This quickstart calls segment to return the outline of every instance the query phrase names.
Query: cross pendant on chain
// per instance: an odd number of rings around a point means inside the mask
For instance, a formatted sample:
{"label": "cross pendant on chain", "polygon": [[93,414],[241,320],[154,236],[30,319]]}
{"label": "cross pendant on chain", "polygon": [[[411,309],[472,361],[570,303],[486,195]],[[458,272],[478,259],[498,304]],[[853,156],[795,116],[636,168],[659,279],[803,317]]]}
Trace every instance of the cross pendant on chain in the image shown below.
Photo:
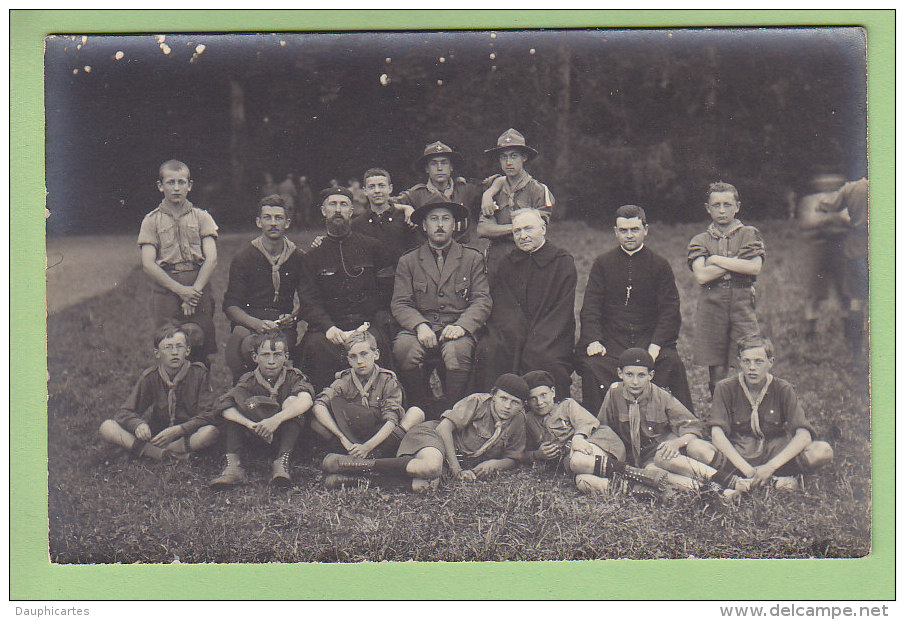
{"label": "cross pendant on chain", "polygon": [[632,288],[632,284],[630,282],[626,287],[626,291],[625,306],[627,306],[629,302]]}

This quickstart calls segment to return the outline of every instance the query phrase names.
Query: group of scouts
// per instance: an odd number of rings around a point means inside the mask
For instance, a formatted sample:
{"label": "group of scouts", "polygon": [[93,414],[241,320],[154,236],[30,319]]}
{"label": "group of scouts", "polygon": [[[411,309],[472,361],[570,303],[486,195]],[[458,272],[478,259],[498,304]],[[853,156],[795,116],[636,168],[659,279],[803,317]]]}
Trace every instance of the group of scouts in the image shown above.
{"label": "group of scouts", "polygon": [[[832,447],[817,440],[791,384],[772,375],[774,347],[758,328],[752,289],[766,252],[759,231],[735,219],[741,203],[735,186],[716,182],[708,188],[705,207],[713,222],[689,243],[688,264],[702,289],[694,335],[696,361],[709,366],[712,407],[705,417],[694,415],[685,367],[676,350],[681,318],[677,287],[669,263],[644,244],[649,227],[642,207],[620,206],[613,221],[618,247],[597,257],[588,279],[577,342],[574,310],[577,275],[572,255],[545,238],[555,200],[547,187],[528,174],[524,165],[538,154],[518,131],[508,129],[486,153],[498,160],[501,173],[478,182],[455,175],[463,156],[439,141],[428,145],[414,165],[428,176],[426,182],[394,196],[390,173],[374,167],[362,176],[369,210],[353,218],[353,197],[346,187],[330,187],[319,194],[327,231],[303,252],[285,235],[291,220],[278,194],[261,199],[255,221],[261,233],[233,257],[222,307],[232,326],[224,355],[236,384],[214,402],[208,384],[207,356],[216,351],[210,280],[217,261],[217,227],[210,215],[187,200],[192,183],[188,166],[172,159],[159,167],[160,206],[145,217],[139,236],[142,266],[151,279],[157,365],[144,371],[121,411],[100,426],[102,437],[140,456],[157,459],[184,458],[225,438],[226,467],[210,485],[223,488],[247,481],[241,457],[249,441],[274,445],[271,483],[291,485],[290,460],[298,436],[309,428],[332,450],[321,463],[327,488],[358,484],[375,476],[410,480],[415,491],[436,487],[444,471],[466,482],[531,461],[561,462],[583,492],[605,492],[615,477],[659,489],[710,489],[729,497],[764,484],[794,489],[798,476],[832,460]],[[582,376],[582,405],[570,397],[573,369]],[[468,245],[479,237],[490,240],[486,253]]]}

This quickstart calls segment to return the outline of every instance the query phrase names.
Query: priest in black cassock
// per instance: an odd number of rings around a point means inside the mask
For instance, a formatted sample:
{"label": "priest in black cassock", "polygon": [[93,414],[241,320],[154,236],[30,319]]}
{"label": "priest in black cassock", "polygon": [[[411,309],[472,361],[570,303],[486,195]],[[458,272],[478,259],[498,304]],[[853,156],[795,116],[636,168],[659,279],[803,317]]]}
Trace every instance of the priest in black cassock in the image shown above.
{"label": "priest in black cassock", "polygon": [[625,205],[617,208],[614,229],[619,246],[598,256],[591,269],[580,315],[581,330],[576,356],[582,380],[583,406],[591,412],[598,411],[609,386],[618,379],[617,371],[619,355],[626,349],[636,347],[645,349],[655,361],[653,383],[668,390],[689,410],[693,410],[685,367],[676,349],[681,322],[680,301],[673,272],[667,260],[647,248],[643,243],[648,231],[645,212],[640,206]]}
{"label": "priest in black cassock", "polygon": [[546,240],[546,223],[540,212],[533,209],[521,209],[512,214],[513,237],[516,245],[500,262],[491,287],[493,310],[487,324],[488,335],[479,342],[477,353],[477,386],[480,391],[488,391],[496,377],[506,372],[521,374],[534,370],[546,370],[554,376],[556,395],[565,399],[570,393],[575,327],[574,305],[577,274],[573,258],[569,253]]}

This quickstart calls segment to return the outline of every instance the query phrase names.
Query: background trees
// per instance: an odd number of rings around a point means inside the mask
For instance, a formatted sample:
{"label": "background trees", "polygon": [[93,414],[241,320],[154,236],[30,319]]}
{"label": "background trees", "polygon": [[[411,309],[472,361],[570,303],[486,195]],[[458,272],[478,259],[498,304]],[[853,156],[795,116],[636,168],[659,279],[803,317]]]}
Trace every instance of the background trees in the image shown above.
{"label": "background trees", "polygon": [[50,37],[46,46],[47,183],[50,232],[133,228],[159,200],[154,185],[157,164],[172,156],[187,161],[195,175],[194,202],[213,211],[220,223],[246,222],[265,170],[279,179],[289,172],[307,175],[317,189],[334,177],[344,182],[376,164],[390,169],[397,191],[421,179],[411,164],[425,143],[439,138],[457,146],[468,158],[465,174],[482,178],[496,168],[482,153],[506,127],[517,127],[542,153],[530,170],[553,189],[563,214],[597,220],[625,202],[642,204],[656,220],[700,219],[701,193],[707,182],[718,178],[736,183],[751,217],[784,216],[788,191],[800,189],[812,164],[833,165],[850,177],[866,174],[866,85],[864,32],[856,28],[774,30],[622,30],[223,35]]}

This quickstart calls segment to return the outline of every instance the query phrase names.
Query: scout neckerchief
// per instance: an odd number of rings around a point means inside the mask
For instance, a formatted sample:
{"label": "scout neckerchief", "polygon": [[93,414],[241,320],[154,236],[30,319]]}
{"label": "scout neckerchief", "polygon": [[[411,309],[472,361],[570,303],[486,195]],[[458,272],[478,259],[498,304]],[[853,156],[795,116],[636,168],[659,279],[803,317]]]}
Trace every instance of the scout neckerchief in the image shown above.
{"label": "scout neckerchief", "polygon": [[737,230],[743,227],[743,225],[739,220],[735,219],[730,224],[728,230],[724,233],[719,230],[712,221],[707,230],[707,231],[712,237],[718,241],[718,249],[717,254],[723,256],[730,256],[729,251],[729,239]]}
{"label": "scout neckerchief", "polygon": [[443,196],[449,200],[452,200],[453,194],[455,187],[454,181],[450,177],[449,181],[449,185],[446,190],[442,190],[438,188],[433,184],[432,180],[428,179],[426,186],[429,190]]}
{"label": "scout neckerchief", "polygon": [[358,391],[361,398],[362,406],[369,407],[369,398],[368,396],[379,374],[377,367],[375,366],[374,370],[364,385],[362,384],[357,374],[353,370],[351,373],[352,382],[354,386]]}
{"label": "scout neckerchief", "polygon": [[[176,239],[180,254],[183,262],[192,262],[193,259],[189,242],[183,228],[182,217],[192,212],[193,205],[187,198],[183,202],[183,207],[181,211],[175,211],[164,199],[159,206],[160,211],[169,216],[174,220],[176,232]],[[194,219],[197,223],[197,214]]]}
{"label": "scout neckerchief", "polygon": [[278,393],[280,388],[281,388],[287,377],[287,371],[285,367],[280,370],[281,371],[280,375],[274,385],[271,385],[269,381],[264,377],[259,368],[254,369],[254,375],[259,384],[267,389],[271,398],[279,401]]}
{"label": "scout neckerchief", "polygon": [[643,391],[638,397],[633,397],[623,385],[623,396],[628,403],[628,414],[631,445],[635,464],[640,466],[640,436],[641,414],[639,401],[644,395]]}
{"label": "scout neckerchief", "polygon": [[768,374],[765,384],[761,391],[756,398],[753,397],[741,373],[738,373],[738,379],[744,394],[752,408],[750,419],[751,430],[758,440],[757,452],[752,457],[752,458],[760,455],[763,449],[765,437],[761,429],[759,417],[759,408],[773,380],[773,376]]}
{"label": "scout neckerchief", "polygon": [[251,244],[267,259],[271,266],[272,273],[271,274],[274,291],[273,303],[279,302],[280,274],[280,269],[285,262],[292,256],[296,249],[295,245],[290,239],[283,238],[283,247],[281,253],[275,258],[263,247],[263,235],[252,240]]}
{"label": "scout neckerchief", "polygon": [[493,410],[492,400],[492,398],[489,407],[490,408],[491,415],[495,422],[494,430],[490,438],[485,441],[471,456],[471,458],[478,458],[488,451],[500,439],[503,429],[503,421],[499,419]]}
{"label": "scout neckerchief", "polygon": [[160,366],[158,366],[158,373],[168,390],[167,395],[168,413],[170,422],[169,426],[175,426],[176,402],[176,393],[178,386],[188,373],[191,363],[185,360],[182,365],[174,377],[170,379],[165,370]]}

